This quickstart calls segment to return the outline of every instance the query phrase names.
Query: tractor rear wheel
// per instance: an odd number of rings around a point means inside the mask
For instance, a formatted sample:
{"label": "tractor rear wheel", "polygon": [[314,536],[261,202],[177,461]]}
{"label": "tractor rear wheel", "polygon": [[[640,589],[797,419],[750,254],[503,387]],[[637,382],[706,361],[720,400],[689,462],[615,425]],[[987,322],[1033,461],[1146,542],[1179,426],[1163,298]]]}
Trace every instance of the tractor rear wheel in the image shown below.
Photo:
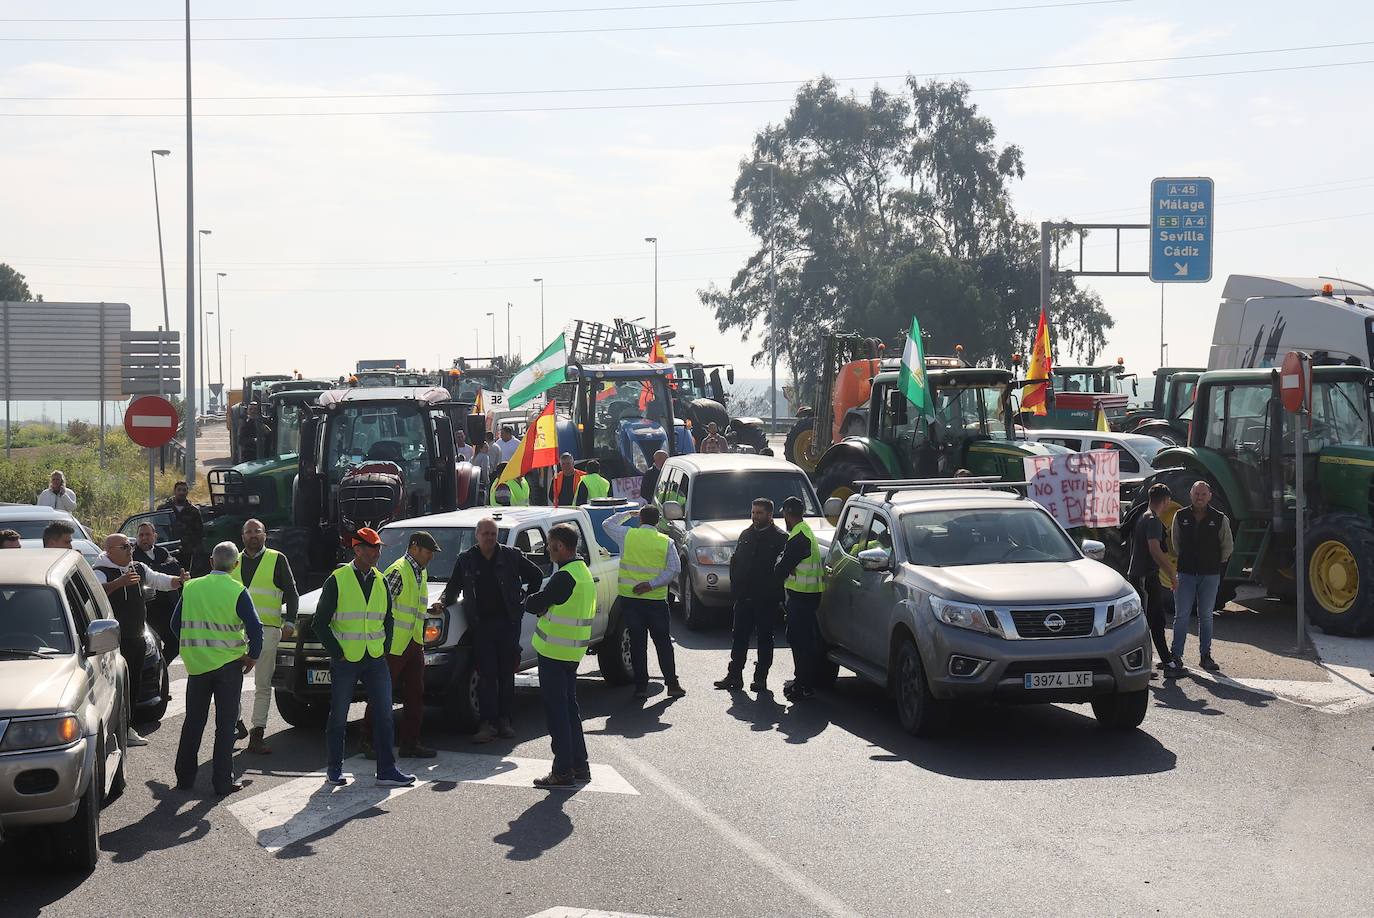
{"label": "tractor rear wheel", "polygon": [[1307,583],[1307,610],[1310,620],[1329,635],[1359,636],[1374,633],[1374,529],[1369,520],[1352,513],[1338,512],[1320,517],[1305,535]]}
{"label": "tractor rear wheel", "polygon": [[807,416],[798,419],[785,436],[784,457],[804,470],[808,475],[815,471],[816,458],[810,454],[815,441],[814,418]]}
{"label": "tractor rear wheel", "polygon": [[820,477],[817,488],[822,504],[833,496],[845,501],[855,491],[855,481],[884,477],[882,472],[875,473],[868,464],[854,460],[841,460],[828,468]]}

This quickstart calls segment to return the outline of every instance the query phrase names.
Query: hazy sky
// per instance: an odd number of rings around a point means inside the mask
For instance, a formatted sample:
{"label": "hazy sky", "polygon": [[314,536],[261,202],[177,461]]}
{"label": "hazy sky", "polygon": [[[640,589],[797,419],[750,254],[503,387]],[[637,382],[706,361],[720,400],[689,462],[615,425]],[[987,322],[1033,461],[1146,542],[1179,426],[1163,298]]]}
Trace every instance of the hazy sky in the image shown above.
{"label": "hazy sky", "polygon": [[[505,350],[506,302],[514,303],[511,337],[528,357],[540,346],[538,276],[546,277],[548,338],[569,319],[648,316],[653,308],[653,260],[644,236],[660,237],[659,312],[702,357],[735,362],[746,377],[750,345],[718,332],[695,292],[711,280],[726,284],[751,247],[729,201],[737,166],[758,128],[784,118],[797,82],[826,73],[863,93],[876,82],[899,88],[901,73],[962,75],[1004,141],[1023,147],[1028,175],[1013,191],[1023,217],[1142,223],[1154,175],[1208,175],[1216,178],[1218,239],[1214,281],[1166,290],[1170,363],[1204,363],[1217,301],[1228,273],[1339,274],[1366,282],[1374,190],[1369,102],[1374,88],[1374,27],[1366,4],[1159,0],[1051,5],[1013,0],[695,2],[680,0],[302,0],[294,2],[195,2],[195,64],[196,224],[213,231],[204,244],[207,308],[213,309],[214,273],[222,271],[226,348],[233,327],[235,369],[339,374],[359,358],[399,357],[430,367],[492,347],[491,318],[496,311],[498,350]],[[0,120],[0,260],[13,264],[46,299],[129,301],[137,328],[162,324],[149,149],[171,149],[159,163],[173,327],[185,327],[185,154],[180,3],[163,0],[0,2]],[[1159,288],[1142,278],[1094,282],[1117,321],[1106,355],[1148,372],[1159,363]],[[215,99],[211,97],[377,95],[385,99]],[[17,22],[50,16],[155,20],[120,22]],[[347,40],[217,41],[268,36],[358,36]],[[1125,261],[1144,268],[1143,235],[1137,234]],[[1111,247],[1087,248],[1088,266],[1109,264]],[[443,114],[301,115],[310,112],[438,112]],[[120,39],[29,43],[24,37]],[[1173,60],[1105,66],[1061,66],[1160,58]],[[1138,81],[1142,78],[1230,72],[1225,76]],[[51,101],[51,97],[120,97],[120,101]],[[238,21],[283,16],[322,19]],[[847,21],[785,21],[867,16]]]}

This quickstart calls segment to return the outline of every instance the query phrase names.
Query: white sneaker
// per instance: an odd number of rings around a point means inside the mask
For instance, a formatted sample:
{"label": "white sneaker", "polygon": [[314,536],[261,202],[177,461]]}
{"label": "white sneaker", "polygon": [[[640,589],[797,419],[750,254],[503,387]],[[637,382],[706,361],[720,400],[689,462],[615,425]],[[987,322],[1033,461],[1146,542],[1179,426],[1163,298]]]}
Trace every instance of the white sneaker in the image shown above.
{"label": "white sneaker", "polygon": [[148,746],[149,742],[132,728],[128,728],[126,735],[126,745],[129,747],[137,747]]}

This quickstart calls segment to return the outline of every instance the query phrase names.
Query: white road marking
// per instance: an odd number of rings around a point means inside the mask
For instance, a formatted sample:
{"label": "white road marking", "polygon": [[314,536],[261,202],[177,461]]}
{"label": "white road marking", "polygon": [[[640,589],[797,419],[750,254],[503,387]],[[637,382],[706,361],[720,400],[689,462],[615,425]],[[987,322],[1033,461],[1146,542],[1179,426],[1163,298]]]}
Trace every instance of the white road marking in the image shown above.
{"label": "white road marking", "polygon": [[651,764],[630,750],[627,744],[619,741],[604,741],[603,746],[610,745],[624,761],[676,802],[694,815],[732,845],[770,872],[795,893],[811,902],[826,914],[843,918],[859,918],[859,913],[806,877],[785,861],[754,840],[737,829],[724,818],[711,811],[697,798]]}
{"label": "white road marking", "polygon": [[527,918],[656,918],[651,916],[637,914],[584,909],[560,906],[542,911]]}
{"label": "white road marking", "polygon": [[[417,784],[408,788],[386,788],[373,785],[374,764],[359,756],[348,760],[344,766],[353,768],[353,779],[343,788],[325,784],[323,770],[281,784],[262,793],[231,804],[228,809],[254,836],[259,845],[271,854],[416,788],[442,781],[532,788],[532,779],[548,774],[552,762],[545,760],[442,751],[432,760],[401,760],[402,769],[415,768]],[[592,782],[578,787],[577,791],[633,795],[640,794],[610,765],[592,764]]]}
{"label": "white road marking", "polygon": [[1314,631],[1309,634],[1319,659],[1318,664],[1327,674],[1326,681],[1285,680],[1233,678],[1222,673],[1214,674],[1200,669],[1189,671],[1192,677],[1254,692],[1323,713],[1342,714],[1374,704],[1374,648],[1367,639],[1335,637]]}

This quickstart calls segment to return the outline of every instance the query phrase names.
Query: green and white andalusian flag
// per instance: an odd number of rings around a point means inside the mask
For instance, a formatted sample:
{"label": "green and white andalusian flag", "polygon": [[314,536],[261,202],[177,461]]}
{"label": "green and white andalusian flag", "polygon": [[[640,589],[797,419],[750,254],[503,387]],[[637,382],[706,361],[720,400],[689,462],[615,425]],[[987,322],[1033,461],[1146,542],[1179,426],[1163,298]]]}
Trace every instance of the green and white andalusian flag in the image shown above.
{"label": "green and white andalusian flag", "polygon": [[552,388],[566,381],[567,356],[565,336],[561,335],[550,344],[528,365],[519,370],[505,389],[505,400],[508,407],[517,408]]}
{"label": "green and white andalusian flag", "polygon": [[923,417],[932,417],[934,413],[933,400],[927,382],[921,331],[918,320],[914,316],[911,328],[904,348],[898,384],[919,415]]}

